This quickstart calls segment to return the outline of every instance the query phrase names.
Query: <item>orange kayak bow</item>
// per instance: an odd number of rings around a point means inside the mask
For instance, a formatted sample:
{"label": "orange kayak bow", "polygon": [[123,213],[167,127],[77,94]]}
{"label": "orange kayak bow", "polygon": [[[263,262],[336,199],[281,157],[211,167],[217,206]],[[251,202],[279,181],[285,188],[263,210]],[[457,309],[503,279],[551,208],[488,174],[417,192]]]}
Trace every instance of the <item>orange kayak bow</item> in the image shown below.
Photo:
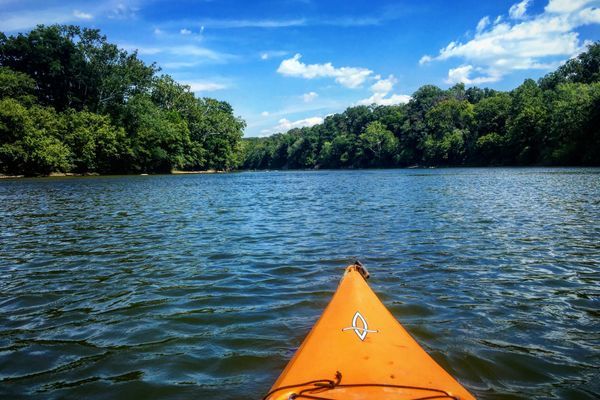
{"label": "orange kayak bow", "polygon": [[331,301],[324,312],[264,399],[269,400],[312,399],[375,399],[379,400],[426,399],[475,399],[472,395],[429,356],[399,323],[380,301],[367,283],[368,273],[359,262],[348,267]]}

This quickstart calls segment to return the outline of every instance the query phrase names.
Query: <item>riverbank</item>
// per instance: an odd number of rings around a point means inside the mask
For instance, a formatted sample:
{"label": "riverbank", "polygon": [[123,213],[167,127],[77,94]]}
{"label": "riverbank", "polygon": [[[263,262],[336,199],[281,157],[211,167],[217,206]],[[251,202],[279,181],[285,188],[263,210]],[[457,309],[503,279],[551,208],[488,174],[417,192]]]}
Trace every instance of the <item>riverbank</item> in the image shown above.
{"label": "riverbank", "polygon": [[171,171],[171,174],[175,175],[196,174],[214,174],[232,172],[232,171],[209,169],[209,170],[189,171],[183,171],[175,170]]}
{"label": "riverbank", "polygon": [[[25,175],[21,174],[17,175],[10,175],[0,174],[0,179],[35,178],[67,177],[103,176],[115,176],[112,174],[101,174],[93,172],[87,173],[73,173],[53,172],[47,175]],[[218,174],[227,173],[232,171],[218,170],[211,169],[207,170],[191,171],[186,171],[174,170],[169,173],[151,173],[129,174],[117,174],[120,175],[129,175],[131,176],[140,175],[144,176],[149,175],[177,175],[200,174]]]}
{"label": "riverbank", "polygon": [[222,174],[248,172],[290,172],[294,171],[298,172],[317,171],[371,171],[394,170],[422,170],[445,169],[496,169],[500,168],[513,169],[526,169],[545,168],[554,169],[577,168],[600,168],[598,165],[513,165],[499,166],[501,165],[485,166],[468,165],[462,166],[420,166],[414,165],[413,166],[386,168],[324,168],[288,169],[249,169],[231,170],[227,171],[223,170],[212,170],[184,171],[174,170],[168,173],[110,174],[86,173],[52,173],[48,175],[38,175],[34,176],[22,175],[8,175],[0,174],[0,179],[39,178],[72,177],[78,177],[95,176],[99,177],[118,176],[146,176],[169,175],[199,175]]}
{"label": "riverbank", "polygon": [[23,175],[8,175],[0,174],[0,179],[11,179],[31,177],[71,177],[94,176],[100,176],[100,173],[69,173],[57,172],[53,172],[47,175],[37,175],[33,176]]}

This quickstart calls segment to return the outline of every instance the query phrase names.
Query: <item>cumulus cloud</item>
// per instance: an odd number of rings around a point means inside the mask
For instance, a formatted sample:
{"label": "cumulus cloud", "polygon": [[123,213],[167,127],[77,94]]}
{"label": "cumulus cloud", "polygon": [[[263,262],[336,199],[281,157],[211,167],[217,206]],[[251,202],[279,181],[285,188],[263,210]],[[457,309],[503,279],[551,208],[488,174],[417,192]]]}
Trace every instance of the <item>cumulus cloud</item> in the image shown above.
{"label": "cumulus cloud", "polygon": [[515,19],[521,19],[525,18],[527,9],[530,3],[530,0],[523,0],[520,2],[512,5],[509,10],[509,14],[510,18]]}
{"label": "cumulus cloud", "polygon": [[184,28],[180,30],[180,34],[183,35],[191,35],[192,33],[192,31],[188,29]]}
{"label": "cumulus cloud", "polygon": [[261,111],[261,116],[263,117],[267,117],[271,114],[267,111],[263,111],[262,113]]}
{"label": "cumulus cloud", "polygon": [[[494,71],[491,71],[487,74],[481,74],[481,73],[485,72],[478,68],[475,68],[471,65],[465,65],[452,69],[448,70],[448,76],[445,82],[451,84],[461,83],[477,85],[478,84],[494,82],[498,81],[501,78],[495,74]],[[481,75],[477,77],[471,78],[471,75],[473,71],[480,73]]]}
{"label": "cumulus cloud", "polygon": [[600,23],[600,8],[588,8],[581,11],[579,15],[581,19],[581,22],[585,24],[596,24]]}
{"label": "cumulus cloud", "polygon": [[334,78],[337,83],[349,88],[355,88],[359,87],[371,76],[373,72],[367,68],[355,67],[344,67],[336,68],[331,63],[319,64],[306,64],[301,61],[301,54],[296,54],[291,58],[283,60],[277,70],[277,72],[285,76],[300,77],[307,79],[321,78],[325,77]]}
{"label": "cumulus cloud", "polygon": [[425,55],[421,57],[419,61],[419,64],[422,65],[429,63],[435,60],[435,58],[431,56],[427,55]]}
{"label": "cumulus cloud", "polygon": [[302,97],[304,102],[311,102],[317,98],[319,96],[317,92],[311,91],[312,92],[304,93]]}
{"label": "cumulus cloud", "polygon": [[280,119],[275,127],[268,129],[262,130],[261,133],[266,135],[279,132],[283,133],[295,128],[310,127],[323,123],[323,118],[315,116],[316,117],[311,117],[294,121],[291,121],[285,118]]}
{"label": "cumulus cloud", "polygon": [[594,0],[550,0],[548,4],[545,8],[545,11],[549,13],[555,13],[560,14],[567,13],[571,13],[580,9],[590,4],[594,4]]}
{"label": "cumulus cloud", "polygon": [[73,12],[73,16],[78,19],[80,19],[89,20],[93,18],[93,15],[89,13],[84,12],[79,10],[74,10]]}
{"label": "cumulus cloud", "polygon": [[[600,10],[593,5],[599,4],[598,0],[550,0],[542,13],[524,19],[529,1],[523,1],[513,6],[509,12],[512,21],[504,21],[499,16],[491,26],[485,18],[479,21],[477,32],[473,38],[466,42],[452,42],[440,50],[437,56],[424,55],[418,63],[425,64],[436,61],[443,61],[455,58],[464,60],[463,65],[449,70],[447,82],[459,82],[475,84],[497,81],[513,71],[531,69],[548,70],[554,68],[566,59],[574,56],[583,50],[585,43],[580,40],[577,28],[586,25],[600,23]],[[471,76],[475,73],[480,75],[476,77]]]}
{"label": "cumulus cloud", "polygon": [[407,95],[397,94],[390,94],[394,86],[397,82],[397,80],[393,75],[389,75],[385,80],[379,77],[375,83],[370,88],[372,95],[369,97],[361,100],[356,104],[363,105],[369,105],[373,104],[382,105],[392,105],[406,103],[410,100],[411,97]]}

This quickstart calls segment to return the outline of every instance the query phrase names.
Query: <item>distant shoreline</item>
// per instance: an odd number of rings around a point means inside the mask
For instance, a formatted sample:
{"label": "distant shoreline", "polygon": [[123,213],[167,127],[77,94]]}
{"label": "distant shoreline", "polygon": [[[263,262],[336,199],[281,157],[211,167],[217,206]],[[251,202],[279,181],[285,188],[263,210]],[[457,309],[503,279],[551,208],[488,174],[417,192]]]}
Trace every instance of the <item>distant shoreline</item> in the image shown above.
{"label": "distant shoreline", "polygon": [[210,169],[208,170],[189,171],[185,171],[175,170],[171,171],[171,174],[175,175],[194,174],[214,174],[232,172],[234,171],[228,171],[220,170]]}
{"label": "distant shoreline", "polygon": [[337,168],[333,169],[329,168],[285,169],[248,169],[232,170],[228,171],[220,170],[182,171],[176,170],[169,173],[136,173],[110,174],[88,173],[52,173],[48,175],[37,175],[33,176],[27,175],[8,175],[0,174],[0,179],[48,178],[67,177],[99,177],[122,176],[142,176],[175,175],[200,175],[223,174],[247,172],[271,172],[332,171],[366,171],[389,170],[412,170],[451,169],[486,169],[509,168],[521,169],[536,168],[564,169],[567,168],[600,168],[598,165],[507,165],[485,166],[476,166],[470,165],[468,166],[416,166],[381,168]]}
{"label": "distant shoreline", "polygon": [[212,170],[190,171],[183,171],[175,170],[168,173],[134,173],[112,174],[101,174],[93,172],[87,173],[70,173],[54,172],[47,175],[25,175],[21,174],[17,175],[10,175],[0,174],[0,179],[8,179],[31,178],[41,178],[64,177],[75,177],[106,176],[138,176],[161,175],[177,175],[200,174],[219,174],[231,172],[238,172],[236,171],[230,171],[216,170],[210,169]]}

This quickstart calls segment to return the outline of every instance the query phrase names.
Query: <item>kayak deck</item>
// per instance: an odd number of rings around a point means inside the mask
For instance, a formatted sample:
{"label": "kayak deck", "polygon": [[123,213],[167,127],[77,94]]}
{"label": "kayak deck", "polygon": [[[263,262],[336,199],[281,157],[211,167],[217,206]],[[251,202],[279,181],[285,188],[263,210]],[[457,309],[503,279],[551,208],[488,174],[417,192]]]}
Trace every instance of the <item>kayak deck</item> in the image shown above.
{"label": "kayak deck", "polygon": [[472,395],[431,358],[399,323],[381,302],[366,282],[366,270],[358,263],[348,267],[332,299],[324,312],[264,399],[272,400],[295,399],[376,399],[380,400],[395,399],[475,399]]}

